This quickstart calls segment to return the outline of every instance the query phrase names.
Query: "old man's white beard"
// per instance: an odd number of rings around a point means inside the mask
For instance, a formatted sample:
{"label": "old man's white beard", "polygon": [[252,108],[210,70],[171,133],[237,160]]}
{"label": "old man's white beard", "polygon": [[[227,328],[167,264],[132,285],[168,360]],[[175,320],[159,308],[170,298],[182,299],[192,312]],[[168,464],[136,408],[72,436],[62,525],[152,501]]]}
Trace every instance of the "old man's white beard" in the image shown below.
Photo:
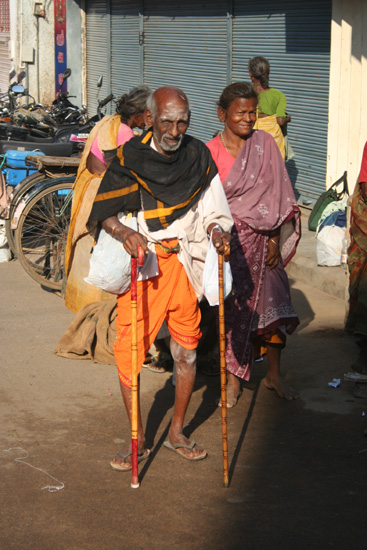
{"label": "old man's white beard", "polygon": [[169,137],[170,137],[168,133],[163,134],[161,138],[161,141],[158,140],[156,135],[154,132],[154,136],[156,140],[156,141],[162,149],[164,151],[170,153],[168,152],[173,152],[177,150],[180,146],[182,142],[183,136],[183,134],[180,134],[175,145],[171,146],[166,146],[168,145],[164,142],[164,138]]}

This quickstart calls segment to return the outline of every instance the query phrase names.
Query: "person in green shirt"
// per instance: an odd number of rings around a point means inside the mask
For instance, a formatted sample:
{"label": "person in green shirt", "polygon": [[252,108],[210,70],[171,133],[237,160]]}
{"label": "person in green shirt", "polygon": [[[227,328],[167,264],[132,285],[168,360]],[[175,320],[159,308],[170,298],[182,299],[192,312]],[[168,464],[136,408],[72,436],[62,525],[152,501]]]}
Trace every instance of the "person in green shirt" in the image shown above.
{"label": "person in green shirt", "polygon": [[291,121],[291,117],[286,114],[286,105],[287,103],[285,95],[281,91],[269,86],[270,64],[266,58],[259,56],[250,59],[248,66],[250,77],[258,92],[258,117],[254,129],[261,129],[271,134],[274,138],[284,160],[286,160],[286,149],[284,136],[282,131],[282,127],[285,129],[286,124]]}

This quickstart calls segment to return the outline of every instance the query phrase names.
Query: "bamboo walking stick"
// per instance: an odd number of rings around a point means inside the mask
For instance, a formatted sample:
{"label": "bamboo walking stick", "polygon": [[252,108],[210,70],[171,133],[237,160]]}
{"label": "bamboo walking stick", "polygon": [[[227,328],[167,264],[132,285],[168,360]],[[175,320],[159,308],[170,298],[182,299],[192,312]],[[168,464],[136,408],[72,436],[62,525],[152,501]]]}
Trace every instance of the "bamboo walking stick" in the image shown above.
{"label": "bamboo walking stick", "polygon": [[221,408],[222,430],[223,469],[223,484],[226,489],[229,485],[228,464],[228,451],[227,428],[227,402],[226,379],[225,339],[224,299],[223,278],[223,255],[218,253],[218,272],[219,294],[219,332],[220,354],[220,372],[221,394]]}
{"label": "bamboo walking stick", "polygon": [[137,488],[140,486],[138,475],[138,411],[139,399],[138,376],[138,361],[137,338],[137,265],[142,266],[144,263],[144,255],[143,250],[138,246],[138,259],[131,257],[131,356],[132,362],[131,385],[131,404],[132,408],[131,425],[132,453],[132,475],[131,488]]}

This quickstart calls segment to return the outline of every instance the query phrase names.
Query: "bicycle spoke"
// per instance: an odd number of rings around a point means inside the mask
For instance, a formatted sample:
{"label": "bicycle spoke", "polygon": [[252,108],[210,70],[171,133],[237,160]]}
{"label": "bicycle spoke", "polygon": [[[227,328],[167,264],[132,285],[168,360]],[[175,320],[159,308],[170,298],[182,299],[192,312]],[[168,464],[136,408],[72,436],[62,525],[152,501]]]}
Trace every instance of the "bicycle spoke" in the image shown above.
{"label": "bicycle spoke", "polygon": [[27,272],[37,280],[49,281],[53,288],[58,286],[63,277],[63,259],[71,210],[71,203],[72,191],[69,184],[53,185],[34,197],[24,211],[21,226],[21,237],[18,236],[18,246],[21,250],[21,261]]}

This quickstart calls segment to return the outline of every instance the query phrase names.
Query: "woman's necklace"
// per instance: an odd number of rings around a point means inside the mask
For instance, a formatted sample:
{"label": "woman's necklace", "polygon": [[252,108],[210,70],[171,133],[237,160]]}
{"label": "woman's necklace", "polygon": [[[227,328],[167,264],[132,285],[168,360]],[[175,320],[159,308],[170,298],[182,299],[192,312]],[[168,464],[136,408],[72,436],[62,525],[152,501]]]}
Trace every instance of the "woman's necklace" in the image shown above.
{"label": "woman's necklace", "polygon": [[229,152],[225,143],[223,135],[223,132],[221,132],[220,135],[221,140],[224,147],[228,153],[229,153]]}

